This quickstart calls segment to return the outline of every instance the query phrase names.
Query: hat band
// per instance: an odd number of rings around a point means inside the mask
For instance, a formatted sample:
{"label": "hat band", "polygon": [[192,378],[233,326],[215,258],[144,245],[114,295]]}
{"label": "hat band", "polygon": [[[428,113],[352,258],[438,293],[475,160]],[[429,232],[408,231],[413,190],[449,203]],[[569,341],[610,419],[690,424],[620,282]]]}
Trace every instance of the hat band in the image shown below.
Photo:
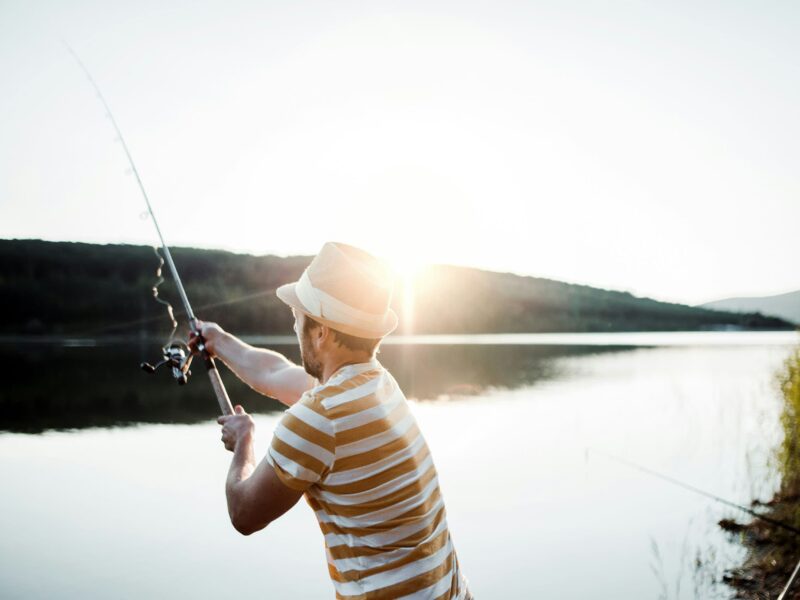
{"label": "hat band", "polygon": [[339,323],[367,329],[380,330],[384,324],[385,314],[376,314],[363,311],[349,305],[313,286],[305,270],[295,286],[295,293],[302,304],[311,316],[315,316]]}

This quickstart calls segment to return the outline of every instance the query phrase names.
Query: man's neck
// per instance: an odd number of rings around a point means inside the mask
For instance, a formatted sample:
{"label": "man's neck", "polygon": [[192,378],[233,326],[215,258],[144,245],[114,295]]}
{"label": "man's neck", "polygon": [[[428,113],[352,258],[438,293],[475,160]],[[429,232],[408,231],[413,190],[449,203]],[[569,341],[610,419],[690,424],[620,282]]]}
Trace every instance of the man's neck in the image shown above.
{"label": "man's neck", "polygon": [[348,365],[364,363],[371,361],[374,357],[365,353],[348,353],[331,357],[329,360],[323,362],[323,369],[320,381],[323,384],[327,382],[329,378],[343,367]]}

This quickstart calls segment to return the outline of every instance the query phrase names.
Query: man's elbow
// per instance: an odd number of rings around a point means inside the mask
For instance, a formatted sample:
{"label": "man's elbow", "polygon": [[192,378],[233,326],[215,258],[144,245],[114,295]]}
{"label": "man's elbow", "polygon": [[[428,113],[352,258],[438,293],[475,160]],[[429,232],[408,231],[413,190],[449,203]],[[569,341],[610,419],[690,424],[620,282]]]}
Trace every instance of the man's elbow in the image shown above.
{"label": "man's elbow", "polygon": [[232,521],[233,526],[235,530],[239,533],[244,536],[249,536],[259,530],[246,524],[235,521]]}
{"label": "man's elbow", "polygon": [[231,522],[235,530],[239,533],[245,536],[248,536],[265,528],[269,523],[269,521],[264,522],[252,518],[246,515],[230,514]]}

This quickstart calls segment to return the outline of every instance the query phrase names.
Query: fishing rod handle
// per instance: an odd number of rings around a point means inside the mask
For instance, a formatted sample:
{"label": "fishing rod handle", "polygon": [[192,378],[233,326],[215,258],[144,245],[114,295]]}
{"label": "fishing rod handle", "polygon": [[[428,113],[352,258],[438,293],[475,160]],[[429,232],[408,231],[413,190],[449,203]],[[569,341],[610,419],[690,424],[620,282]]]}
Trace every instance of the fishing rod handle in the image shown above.
{"label": "fishing rod handle", "polygon": [[189,320],[190,329],[197,338],[198,343],[197,347],[203,360],[207,370],[211,384],[217,398],[219,406],[223,415],[232,415],[234,412],[232,405],[214,360],[205,345],[205,340],[199,327],[197,319],[192,314]]}
{"label": "fishing rod handle", "polygon": [[216,396],[223,415],[232,415],[234,412],[232,405],[214,360],[206,351],[203,351],[203,357],[212,387]]}

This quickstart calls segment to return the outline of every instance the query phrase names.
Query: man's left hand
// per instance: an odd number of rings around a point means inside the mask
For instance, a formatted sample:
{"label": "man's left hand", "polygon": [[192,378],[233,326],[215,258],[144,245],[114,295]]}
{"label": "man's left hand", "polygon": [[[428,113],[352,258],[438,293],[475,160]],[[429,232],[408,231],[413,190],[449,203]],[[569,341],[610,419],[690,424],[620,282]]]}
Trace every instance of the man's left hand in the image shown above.
{"label": "man's left hand", "polygon": [[253,419],[244,410],[241,405],[236,405],[234,409],[234,414],[221,416],[217,420],[222,426],[222,441],[226,449],[233,452],[239,443],[251,440],[254,434],[255,426]]}

